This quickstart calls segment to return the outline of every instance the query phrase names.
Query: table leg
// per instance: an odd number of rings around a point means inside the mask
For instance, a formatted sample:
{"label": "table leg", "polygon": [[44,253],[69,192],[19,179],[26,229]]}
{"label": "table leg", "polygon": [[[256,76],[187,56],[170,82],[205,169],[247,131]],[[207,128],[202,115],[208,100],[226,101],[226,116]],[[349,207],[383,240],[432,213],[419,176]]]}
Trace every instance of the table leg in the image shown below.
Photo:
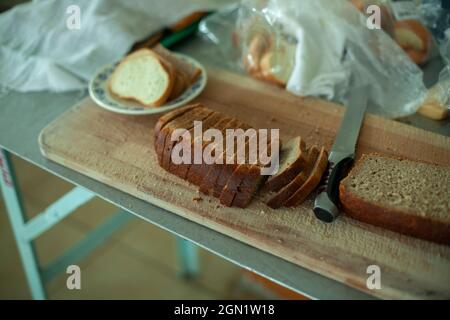
{"label": "table leg", "polygon": [[198,273],[199,268],[198,257],[198,247],[190,241],[177,237],[176,239],[177,243],[178,261],[180,268],[180,276],[187,278],[195,277]]}
{"label": "table leg", "polygon": [[7,211],[18,248],[28,283],[33,299],[46,299],[45,290],[39,270],[39,265],[32,240],[28,240],[25,233],[26,216],[23,207],[20,193],[20,189],[16,181],[10,155],[6,150],[0,148],[0,163],[1,175],[0,184]]}

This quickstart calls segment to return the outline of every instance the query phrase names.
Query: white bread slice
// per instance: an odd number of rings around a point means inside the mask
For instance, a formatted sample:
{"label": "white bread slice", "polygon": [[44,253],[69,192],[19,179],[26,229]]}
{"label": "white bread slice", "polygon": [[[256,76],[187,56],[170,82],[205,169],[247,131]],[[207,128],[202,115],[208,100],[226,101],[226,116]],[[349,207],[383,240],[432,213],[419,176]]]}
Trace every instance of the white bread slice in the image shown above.
{"label": "white bread slice", "polygon": [[277,48],[277,50],[269,50],[262,56],[260,64],[261,72],[263,79],[272,82],[281,86],[286,86],[289,79],[294,68],[295,60],[295,54],[296,46],[297,45],[285,42],[282,46],[281,43]]}
{"label": "white bread slice", "polygon": [[168,63],[164,61],[148,49],[141,49],[130,55],[121,62],[112,75],[109,84],[110,91],[117,96],[124,99],[131,99],[137,101],[143,105],[150,107],[162,105],[170,95],[173,85],[173,71]]}

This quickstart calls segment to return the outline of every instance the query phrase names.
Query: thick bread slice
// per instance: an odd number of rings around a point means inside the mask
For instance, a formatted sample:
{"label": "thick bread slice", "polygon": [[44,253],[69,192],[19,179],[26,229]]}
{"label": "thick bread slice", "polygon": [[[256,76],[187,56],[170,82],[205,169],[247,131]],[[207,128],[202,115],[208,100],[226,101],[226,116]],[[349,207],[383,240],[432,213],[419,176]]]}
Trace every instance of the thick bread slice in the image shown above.
{"label": "thick bread slice", "polygon": [[[245,207],[250,201],[255,191],[260,185],[262,181],[266,179],[266,176],[261,176],[261,164],[258,157],[258,162],[255,164],[250,164],[250,149],[249,145],[255,141],[258,145],[258,134],[251,136],[246,144],[246,155],[245,164],[242,164],[237,167],[232,174],[224,187],[220,196],[220,200],[223,205],[231,206],[236,202],[237,207]],[[257,149],[258,153],[269,151],[270,153],[270,138],[263,150],[259,150],[259,145]]]}
{"label": "thick bread slice", "polygon": [[[262,175],[261,171],[264,166],[262,163],[258,163],[258,165],[255,165],[249,168],[240,185],[231,206],[236,206],[242,208],[246,208],[254,196],[267,179],[269,176]],[[272,158],[279,157],[278,153],[273,154],[271,150],[272,145],[270,140],[269,140],[266,148],[268,148],[268,153]],[[281,141],[279,141],[280,147],[281,145]],[[259,150],[262,151],[267,151],[265,150]]]}
{"label": "thick bread slice", "polygon": [[262,56],[260,64],[261,69],[261,73],[264,79],[279,85],[285,87],[289,79],[294,68],[295,60],[295,54],[296,46],[295,44],[291,44],[284,40],[284,45],[278,47],[276,51],[268,51]]}
{"label": "thick bread slice", "polygon": [[170,101],[175,99],[178,98],[185,89],[186,88],[185,79],[184,75],[179,71],[176,71],[175,76],[175,78],[174,85],[168,100]]}
{"label": "thick bread slice", "polygon": [[149,49],[141,49],[125,58],[118,66],[113,73],[108,84],[111,92],[115,95],[121,98],[134,100],[147,107],[160,106],[166,101],[170,94],[173,84],[172,72],[167,64]]}
{"label": "thick bread slice", "polygon": [[[200,191],[205,194],[209,195],[213,193],[215,182],[222,169],[225,164],[220,164],[214,163],[216,164],[209,165],[206,172],[204,173],[204,177],[200,185]],[[238,120],[234,118],[227,124],[226,129],[231,129],[238,128],[242,123]],[[225,157],[225,145],[221,154],[218,158],[223,160],[223,162],[225,161],[224,157]]]}
{"label": "thick bread slice", "polygon": [[[194,162],[194,144],[197,140],[201,142],[203,135],[204,131],[215,125],[218,121],[222,120],[224,116],[222,113],[214,112],[202,120],[202,132],[200,137],[194,137],[194,133],[195,127],[191,128],[189,131],[191,138],[191,145],[189,146],[191,150],[191,158],[189,164],[180,164],[176,165],[171,162],[170,166],[169,171],[183,179],[187,179],[187,174],[190,168]],[[201,150],[203,153],[203,148]],[[181,143],[183,142],[178,142]]]}
{"label": "thick bread slice", "polygon": [[176,118],[193,109],[202,106],[201,104],[191,104],[193,105],[188,105],[184,107],[176,109],[165,114],[159,118],[155,126],[154,131],[154,133],[155,143],[157,138],[161,129],[168,123]]}
{"label": "thick bread slice", "polygon": [[[210,165],[211,166],[215,164],[208,164],[204,162],[201,164],[193,164],[191,165],[187,174],[186,179],[192,183],[200,186],[203,179],[209,170]],[[216,123],[213,128],[222,132],[222,136],[227,127],[229,129],[229,125],[233,123],[234,119],[229,117],[225,117]],[[202,150],[209,149],[210,151],[214,151],[214,157],[216,153],[215,150],[218,145],[218,141],[205,141],[202,146]],[[223,144],[222,147],[223,149]]]}
{"label": "thick bread slice", "polygon": [[158,163],[162,166],[162,162],[164,150],[166,134],[172,130],[172,127],[175,121],[181,121],[189,116],[190,118],[189,113],[198,108],[204,107],[200,104],[194,104],[196,105],[191,105],[184,108],[178,109],[171,112],[165,115],[159,119],[155,127],[155,131],[154,133],[155,137],[154,144],[158,159]]}
{"label": "thick bread slice", "polygon": [[163,131],[167,131],[165,140],[164,145],[165,146],[162,160],[162,167],[169,170],[171,161],[171,157],[173,146],[179,141],[172,141],[172,134],[175,129],[183,129],[190,130],[194,125],[194,121],[201,121],[210,115],[213,111],[209,109],[203,107],[199,108],[193,110],[193,111],[188,113],[183,122],[177,121],[172,121],[170,128],[166,127]]}
{"label": "thick bread slice", "polygon": [[362,157],[344,180],[340,183],[340,200],[345,213],[352,218],[377,226],[408,235],[443,244],[450,245],[450,167],[430,164],[402,159],[397,159],[382,155],[370,154]]}
{"label": "thick bread slice", "polygon": [[307,163],[305,167],[289,184],[284,187],[273,196],[266,204],[270,207],[274,209],[280,208],[303,184],[309,176],[313,169],[320,152],[316,145],[308,149],[307,158]]}
{"label": "thick bread slice", "polygon": [[278,172],[274,175],[269,177],[266,182],[263,188],[264,191],[274,192],[279,191],[283,187],[295,178],[300,171],[305,167],[306,163],[306,145],[304,141],[301,137],[295,137],[287,142],[281,149],[280,156],[280,164]]}
{"label": "thick bread slice", "polygon": [[160,45],[155,46],[152,50],[171,63],[176,69],[185,73],[188,77],[188,81],[189,85],[196,81],[200,74],[201,74],[201,70],[198,68],[179,59],[168,50]]}
{"label": "thick bread slice", "polygon": [[[227,154],[225,149],[225,161],[224,165],[219,168],[219,172],[216,180],[214,186],[213,195],[216,197],[220,197],[223,189],[226,185],[229,179],[232,175],[235,170],[240,166],[237,162],[237,147],[235,143],[231,150],[231,146],[227,146],[230,150],[230,156],[226,157]],[[250,126],[242,122],[238,128],[245,131],[252,128]],[[245,145],[246,147],[250,140],[246,139],[247,141]],[[233,159],[232,163],[226,163],[231,161]],[[233,150],[236,150],[234,153]]]}
{"label": "thick bread slice", "polygon": [[300,205],[308,196],[319,184],[325,171],[326,171],[328,163],[328,153],[323,146],[314,166],[309,176],[303,185],[284,203],[285,206],[290,207],[294,207]]}

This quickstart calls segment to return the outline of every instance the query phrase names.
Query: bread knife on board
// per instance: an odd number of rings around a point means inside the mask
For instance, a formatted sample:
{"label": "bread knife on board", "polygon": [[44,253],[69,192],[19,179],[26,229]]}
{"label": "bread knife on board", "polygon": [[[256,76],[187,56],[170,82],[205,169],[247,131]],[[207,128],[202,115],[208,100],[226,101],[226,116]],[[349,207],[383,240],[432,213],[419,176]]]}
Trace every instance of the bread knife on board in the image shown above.
{"label": "bread knife on board", "polygon": [[328,168],[318,189],[318,193],[316,197],[313,209],[316,217],[325,222],[333,222],[340,213],[339,206],[339,185],[341,181],[353,162],[355,154],[356,145],[361,127],[367,107],[368,87],[364,86],[350,90],[348,105],[341,124],[332,147],[328,160]]}

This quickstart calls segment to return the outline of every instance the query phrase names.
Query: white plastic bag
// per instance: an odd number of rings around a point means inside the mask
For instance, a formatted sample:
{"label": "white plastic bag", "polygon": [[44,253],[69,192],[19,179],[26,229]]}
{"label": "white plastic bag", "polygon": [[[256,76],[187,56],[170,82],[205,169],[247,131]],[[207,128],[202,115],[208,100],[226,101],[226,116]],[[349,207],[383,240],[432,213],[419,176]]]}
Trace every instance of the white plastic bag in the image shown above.
{"label": "white plastic bag", "polygon": [[[216,37],[215,42],[218,46],[224,46],[224,42],[236,41],[235,49],[242,53],[238,63],[253,76],[274,82],[285,87],[294,94],[302,96],[319,96],[342,103],[346,102],[347,93],[353,85],[370,84],[369,111],[388,117],[400,117],[414,113],[420,105],[426,94],[426,89],[423,83],[421,70],[413,64],[403,51],[383,30],[371,29],[367,28],[367,18],[346,0],[243,0],[238,13],[234,32],[221,31],[221,35],[232,34],[230,38]],[[215,34],[214,30],[208,29],[208,19],[203,26],[203,32],[209,33],[209,38]],[[253,55],[253,48],[266,51],[261,54]],[[211,17],[209,22],[214,21],[215,26],[220,25],[216,17]],[[259,61],[259,68],[252,68],[254,60]],[[254,41],[254,37],[262,34],[263,40]],[[227,25],[231,24],[223,17],[219,17]],[[234,51],[228,49],[221,52],[231,52],[236,56]],[[269,50],[272,56],[266,57]],[[248,59],[250,54],[253,60]]]}

